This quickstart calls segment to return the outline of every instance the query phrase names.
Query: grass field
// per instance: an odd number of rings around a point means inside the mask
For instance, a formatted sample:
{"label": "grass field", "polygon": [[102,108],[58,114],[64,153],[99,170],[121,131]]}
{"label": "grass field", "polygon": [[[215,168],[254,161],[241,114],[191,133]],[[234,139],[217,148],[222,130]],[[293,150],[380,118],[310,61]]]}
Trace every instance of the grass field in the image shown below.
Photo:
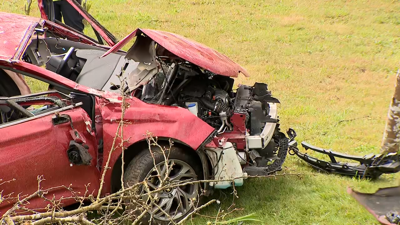
{"label": "grass field", "polygon": [[[361,155],[379,152],[388,107],[394,87],[394,82],[400,56],[399,46],[400,40],[400,2],[380,0],[329,1],[295,0],[288,1],[272,0],[268,1],[248,0],[152,0],[89,0],[91,6],[90,13],[120,39],[138,27],[159,29],[177,33],[203,43],[218,50],[244,66],[253,75],[247,79],[241,77],[237,81],[249,84],[256,81],[268,83],[273,95],[281,100],[280,112],[281,124],[284,129],[291,127],[297,131],[299,140],[346,153]],[[374,191],[378,188],[399,184],[399,175],[385,175],[376,181],[364,181],[317,173],[293,156],[289,156],[283,172],[305,174],[301,176],[289,176],[245,181],[244,187],[237,188],[240,198],[235,200],[236,207],[245,209],[236,215],[254,214],[265,224],[376,224],[375,220],[345,192],[348,186],[364,191]],[[0,10],[23,14],[24,0],[1,0]],[[232,202],[231,191],[216,191],[215,197],[220,198],[225,208]],[[216,214],[218,207],[214,206],[202,212],[209,215]],[[205,224],[208,218],[195,218],[193,224]],[[31,15],[38,16],[36,4]]]}

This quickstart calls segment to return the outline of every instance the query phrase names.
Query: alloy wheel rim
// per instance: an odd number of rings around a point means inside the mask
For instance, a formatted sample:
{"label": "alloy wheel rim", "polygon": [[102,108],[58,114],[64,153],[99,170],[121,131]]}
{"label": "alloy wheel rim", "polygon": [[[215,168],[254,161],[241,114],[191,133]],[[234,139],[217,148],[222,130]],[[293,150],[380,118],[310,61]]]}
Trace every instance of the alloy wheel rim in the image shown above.
{"label": "alloy wheel rim", "polygon": [[[198,198],[199,183],[190,183],[188,184],[169,189],[165,189],[159,192],[152,194],[151,197],[148,196],[144,199],[147,204],[152,204],[149,212],[152,217],[157,220],[163,221],[178,220],[188,213],[194,206],[194,200]],[[169,166],[165,166],[165,162],[158,163],[146,176],[145,180],[150,192],[161,188],[162,189],[167,185],[178,185],[183,183],[197,180],[197,176],[193,168],[183,160],[171,159],[167,161]],[[142,189],[142,194],[146,191]]]}

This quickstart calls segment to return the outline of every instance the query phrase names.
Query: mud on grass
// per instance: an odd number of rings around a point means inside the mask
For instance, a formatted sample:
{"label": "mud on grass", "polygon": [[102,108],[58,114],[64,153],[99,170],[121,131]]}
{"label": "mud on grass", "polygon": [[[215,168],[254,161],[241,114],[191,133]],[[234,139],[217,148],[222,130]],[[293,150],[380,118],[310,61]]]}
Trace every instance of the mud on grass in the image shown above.
{"label": "mud on grass", "polygon": [[[240,82],[250,84],[256,81],[268,83],[273,94],[281,100],[280,115],[283,130],[293,127],[299,135],[298,140],[341,152],[360,155],[378,153],[388,107],[394,86],[395,75],[400,57],[399,47],[400,2],[383,0],[327,1],[295,0],[291,1],[223,0],[157,0],[151,1],[97,0],[91,2],[90,12],[113,33],[120,39],[138,27],[165,30],[181,34],[221,51],[246,68],[253,75],[249,79],[239,78]],[[322,174],[314,171],[291,155],[284,165],[284,173],[304,173],[301,177],[294,176],[278,177],[274,179],[255,179],[246,181],[244,186],[237,188],[240,198],[236,200],[236,207],[245,209],[235,215],[256,214],[263,224],[376,224],[375,220],[346,193],[346,188],[350,186],[362,191],[374,191],[378,188],[399,184],[399,175],[385,175],[373,182]],[[1,11],[23,13],[24,0],[2,0],[0,6]],[[214,196],[220,198],[225,206],[229,206],[232,200],[231,190],[217,191]],[[208,215],[216,214],[218,206],[213,206],[203,212]],[[192,224],[203,224],[210,219],[196,217]],[[38,16],[36,5],[30,15]]]}

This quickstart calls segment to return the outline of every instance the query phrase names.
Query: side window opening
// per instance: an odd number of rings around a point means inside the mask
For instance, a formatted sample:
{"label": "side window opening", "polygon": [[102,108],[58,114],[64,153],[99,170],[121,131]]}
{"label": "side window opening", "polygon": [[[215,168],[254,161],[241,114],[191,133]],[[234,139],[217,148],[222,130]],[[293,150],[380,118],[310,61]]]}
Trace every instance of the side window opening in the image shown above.
{"label": "side window opening", "polygon": [[80,107],[85,110],[89,117],[94,121],[94,108],[95,101],[94,97],[84,93],[75,93],[68,90],[50,88],[52,85],[48,83],[29,76],[29,74],[19,74],[18,71],[8,71],[10,70],[0,68],[0,129],[15,124],[31,120],[40,117],[71,109],[76,107]]}
{"label": "side window opening", "polygon": [[51,91],[49,92],[45,92],[34,94],[14,96],[12,97],[0,97],[0,126],[8,123],[28,120],[38,116],[43,115],[68,106],[71,105],[71,100],[67,98],[60,98],[58,95],[62,94],[55,91]]}
{"label": "side window opening", "polygon": [[32,119],[40,116],[50,114],[63,109],[75,107],[73,100],[70,96],[62,93],[56,90],[49,89],[49,83],[44,82],[28,76],[24,76],[16,72],[0,68],[0,128],[2,127]]}

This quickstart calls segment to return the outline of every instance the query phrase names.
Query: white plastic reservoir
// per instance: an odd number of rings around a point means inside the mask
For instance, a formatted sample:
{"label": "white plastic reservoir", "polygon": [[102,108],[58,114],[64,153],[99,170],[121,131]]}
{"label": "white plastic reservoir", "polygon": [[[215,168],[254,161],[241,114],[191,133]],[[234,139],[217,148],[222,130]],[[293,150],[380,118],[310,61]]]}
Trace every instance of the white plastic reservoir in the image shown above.
{"label": "white plastic reservoir", "polygon": [[196,102],[187,102],[185,103],[188,108],[188,110],[196,116],[198,116],[198,103]]}

